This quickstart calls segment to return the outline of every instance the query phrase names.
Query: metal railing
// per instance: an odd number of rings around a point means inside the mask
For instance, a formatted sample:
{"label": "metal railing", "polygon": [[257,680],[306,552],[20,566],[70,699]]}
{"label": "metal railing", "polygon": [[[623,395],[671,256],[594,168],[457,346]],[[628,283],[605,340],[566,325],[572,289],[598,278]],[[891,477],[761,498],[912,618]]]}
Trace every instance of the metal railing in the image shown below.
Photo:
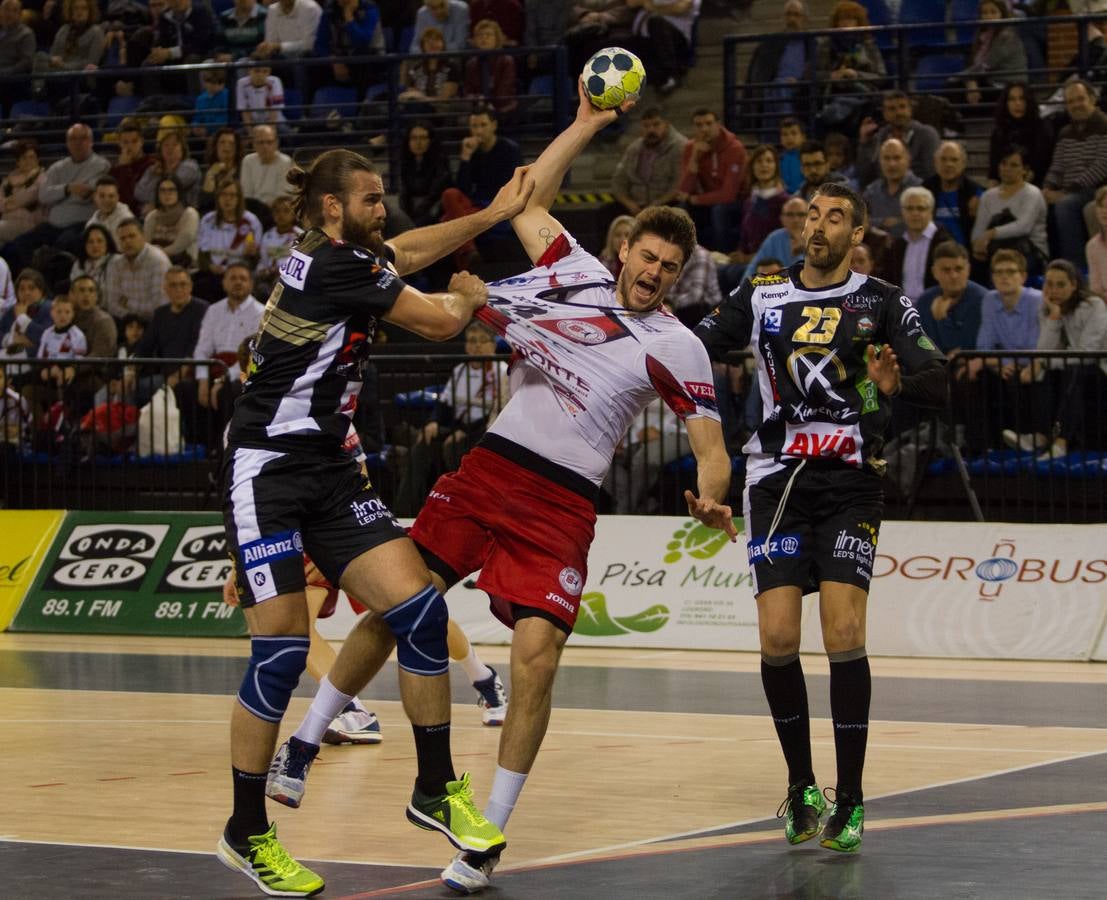
{"label": "metal railing", "polygon": [[[1107,353],[1059,351],[969,352],[957,353],[948,368],[952,400],[949,408],[935,415],[898,402],[886,437],[885,518],[1059,522],[1107,522]],[[85,373],[54,394],[25,389],[52,363],[27,360],[5,364],[23,402],[39,404],[26,426],[8,399],[0,409],[3,505],[16,508],[123,509],[218,509],[221,499],[219,472],[230,393],[209,408],[198,402],[196,383],[183,378],[172,390],[162,389],[163,379],[183,365],[214,364],[206,360],[135,360],[124,361],[142,372],[136,379],[113,384],[123,360],[64,361]],[[384,499],[401,515],[415,515],[437,476],[456,467],[462,454],[476,443],[505,400],[507,356],[471,357],[455,353],[429,354],[421,351],[375,356],[369,364],[354,421],[362,441],[370,477]],[[684,514],[683,489],[696,487],[696,466],[675,417],[655,404],[629,428],[601,493],[600,512]],[[760,417],[750,406],[750,353],[735,353],[717,375],[716,388],[734,466],[730,501],[739,510],[745,463],[739,448]],[[1041,372],[1027,381],[1001,371],[1006,361]]]}

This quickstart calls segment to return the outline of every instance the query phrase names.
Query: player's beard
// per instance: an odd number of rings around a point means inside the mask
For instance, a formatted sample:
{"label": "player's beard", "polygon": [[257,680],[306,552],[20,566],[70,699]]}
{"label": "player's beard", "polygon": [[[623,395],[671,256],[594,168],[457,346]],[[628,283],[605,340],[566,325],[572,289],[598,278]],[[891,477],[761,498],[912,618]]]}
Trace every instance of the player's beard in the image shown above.
{"label": "player's beard", "polygon": [[364,247],[379,256],[384,253],[383,227],[384,221],[375,218],[364,221],[358,220],[350,215],[349,207],[344,207],[342,235],[344,241]]}
{"label": "player's beard", "polygon": [[[838,241],[833,241],[824,234],[819,233],[808,239],[806,247],[806,262],[815,269],[825,271],[832,271],[839,267],[843,261],[852,250],[849,233],[845,234]],[[820,238],[822,243],[814,244],[815,239]]]}

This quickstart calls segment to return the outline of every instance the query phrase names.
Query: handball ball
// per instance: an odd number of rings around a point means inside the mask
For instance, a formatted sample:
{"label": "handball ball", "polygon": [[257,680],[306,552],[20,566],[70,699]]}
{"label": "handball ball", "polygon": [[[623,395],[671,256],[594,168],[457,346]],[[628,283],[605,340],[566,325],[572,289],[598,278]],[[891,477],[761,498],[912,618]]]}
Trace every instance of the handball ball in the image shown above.
{"label": "handball ball", "polygon": [[591,57],[584,66],[582,77],[585,90],[592,104],[599,109],[610,109],[618,107],[627,99],[637,100],[646,82],[646,72],[640,59],[628,50],[618,47],[601,49]]}

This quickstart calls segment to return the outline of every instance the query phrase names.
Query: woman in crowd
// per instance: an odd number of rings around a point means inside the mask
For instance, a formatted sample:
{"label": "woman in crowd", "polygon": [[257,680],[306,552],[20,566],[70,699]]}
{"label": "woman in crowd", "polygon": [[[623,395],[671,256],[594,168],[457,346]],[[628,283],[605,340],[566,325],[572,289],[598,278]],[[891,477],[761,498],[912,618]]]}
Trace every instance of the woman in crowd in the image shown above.
{"label": "woman in crowd", "polygon": [[173,174],[162,178],[157,187],[156,206],[144,219],[144,230],[147,242],[160,247],[174,264],[192,268],[196,263],[199,214],[195,208],[185,205],[179,180]]}
{"label": "woman in crowd", "polygon": [[635,220],[631,215],[619,215],[611,222],[608,229],[604,246],[599,259],[616,279],[622,270],[622,263],[619,257],[619,250],[633,228]]}
{"label": "woman in crowd", "polygon": [[1003,151],[1012,145],[1019,145],[1027,150],[1028,181],[1040,187],[1051,161],[1054,143],[1052,130],[1047,121],[1041,119],[1037,103],[1027,83],[1012,83],[1004,88],[997,102],[990,142],[988,179],[994,184],[999,181],[999,165]]}
{"label": "woman in crowd", "polygon": [[731,262],[748,263],[768,235],[780,226],[782,206],[792,196],[785,190],[780,171],[779,160],[775,149],[768,145],[760,145],[752,151],[746,171],[747,179],[738,247],[731,255]]}
{"label": "woman in crowd", "polygon": [[84,241],[70,274],[70,282],[82,275],[87,275],[95,281],[102,297],[104,293],[107,267],[112,258],[119,252],[111,231],[102,224],[93,224],[86,227],[84,234]]}
{"label": "woman in crowd", "polygon": [[413,124],[407,132],[401,159],[400,184],[400,206],[409,215],[416,226],[426,225],[440,220],[440,194],[453,183],[448,159],[430,125],[421,121]]}
{"label": "woman in crowd", "polygon": [[435,104],[450,100],[457,96],[460,81],[459,68],[456,58],[435,56],[445,50],[445,37],[440,29],[432,26],[425,29],[420,36],[420,49],[423,54],[432,54],[405,64],[402,77],[405,87],[397,99],[407,104],[416,104],[430,112],[435,111]]}
{"label": "woman in crowd", "polygon": [[17,167],[0,181],[0,245],[13,240],[41,223],[45,218],[39,202],[39,190],[44,180],[45,172],[39,160],[37,142],[31,139],[16,141],[14,152]]}
{"label": "woman in crowd", "polygon": [[166,175],[175,175],[180,186],[181,196],[186,206],[196,207],[200,184],[200,169],[196,161],[190,158],[188,149],[180,130],[173,129],[165,132],[158,142],[154,162],[144,173],[136,185],[134,193],[136,201],[141,207],[141,214],[145,215],[155,207],[157,187]]}
{"label": "woman in crowd", "polygon": [[[502,122],[518,108],[518,92],[515,59],[507,54],[498,54],[491,56],[472,57],[466,61],[463,92],[464,96],[473,98],[482,97],[490,101],[497,111]],[[501,27],[495,20],[483,19],[474,26],[472,41],[477,51],[493,51],[503,47],[505,38]]]}
{"label": "woman in crowd", "polygon": [[[970,105],[991,101],[999,90],[1013,83],[1025,83],[1027,79],[1027,59],[1024,46],[1016,29],[1010,25],[985,25],[978,28],[974,37],[966,69],[959,77],[965,88],[965,99]],[[1011,14],[1006,0],[982,0],[978,12],[978,19],[990,21],[1010,19]]]}
{"label": "woman in crowd", "polygon": [[229,127],[224,127],[215,132],[208,140],[205,155],[205,169],[200,189],[198,211],[207,212],[214,208],[216,186],[223,180],[228,178],[238,181],[240,176],[240,167],[244,152],[243,143],[237,131]]}
{"label": "woman in crowd", "polygon": [[253,271],[259,258],[262,235],[262,227],[257,217],[245,208],[244,194],[239,182],[229,179],[219,183],[216,194],[216,208],[201,218],[198,235],[198,272],[194,280],[194,290],[197,296],[215,302],[222,298],[222,278],[228,265],[234,262],[243,262]]}

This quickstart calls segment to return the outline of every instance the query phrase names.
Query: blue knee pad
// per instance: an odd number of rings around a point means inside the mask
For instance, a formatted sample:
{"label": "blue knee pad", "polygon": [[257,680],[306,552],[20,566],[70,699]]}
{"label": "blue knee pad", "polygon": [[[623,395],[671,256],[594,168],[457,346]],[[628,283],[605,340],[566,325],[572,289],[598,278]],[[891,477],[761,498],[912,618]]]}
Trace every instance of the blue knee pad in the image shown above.
{"label": "blue knee pad", "polygon": [[238,699],[244,708],[260,719],[279,724],[287,708],[291,697],[306,666],[310,641],[307,636],[252,636],[251,641],[252,653],[245,676],[239,690]]}
{"label": "blue knee pad", "polygon": [[449,656],[447,644],[448,613],[445,600],[432,584],[417,594],[385,613],[382,617],[396,638],[398,661],[401,668],[416,675],[432,676],[447,673],[449,665]]}

